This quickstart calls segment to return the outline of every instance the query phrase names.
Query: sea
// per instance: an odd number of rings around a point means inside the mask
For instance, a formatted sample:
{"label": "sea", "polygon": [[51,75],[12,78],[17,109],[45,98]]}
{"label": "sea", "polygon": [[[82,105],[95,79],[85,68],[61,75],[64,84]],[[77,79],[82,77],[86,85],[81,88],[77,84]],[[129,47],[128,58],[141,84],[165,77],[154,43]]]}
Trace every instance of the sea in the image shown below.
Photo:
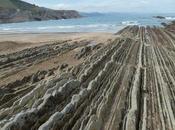
{"label": "sea", "polygon": [[[56,20],[40,21],[26,22],[16,23],[4,24],[0,24],[0,33],[27,33],[32,32],[30,33],[50,32],[110,32],[114,33],[125,27],[129,25],[150,26],[162,26],[161,23],[169,23],[174,20],[175,20],[175,13],[165,13],[161,14],[151,13],[80,13],[84,16],[83,17],[75,19],[66,19]],[[166,19],[162,19],[154,18],[154,16],[164,16],[165,18]]]}

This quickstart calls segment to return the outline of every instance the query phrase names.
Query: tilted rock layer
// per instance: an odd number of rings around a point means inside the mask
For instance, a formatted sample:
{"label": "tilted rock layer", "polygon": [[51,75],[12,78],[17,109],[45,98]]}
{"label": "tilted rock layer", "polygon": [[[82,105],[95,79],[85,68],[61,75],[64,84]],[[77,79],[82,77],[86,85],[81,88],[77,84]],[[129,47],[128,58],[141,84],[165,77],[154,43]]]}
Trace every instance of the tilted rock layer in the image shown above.
{"label": "tilted rock layer", "polygon": [[[152,27],[145,27],[131,26],[127,27],[118,33],[121,37],[101,48],[87,58],[83,63],[78,66],[78,72],[76,67],[70,72],[64,73],[60,75],[55,75],[48,79],[44,79],[39,82],[24,87],[25,91],[16,94],[6,102],[0,102],[0,128],[3,130],[86,130],[175,130],[175,29],[173,25],[164,28]],[[5,60],[0,63],[6,65]],[[3,101],[3,97],[8,95],[4,95],[0,100]]]}

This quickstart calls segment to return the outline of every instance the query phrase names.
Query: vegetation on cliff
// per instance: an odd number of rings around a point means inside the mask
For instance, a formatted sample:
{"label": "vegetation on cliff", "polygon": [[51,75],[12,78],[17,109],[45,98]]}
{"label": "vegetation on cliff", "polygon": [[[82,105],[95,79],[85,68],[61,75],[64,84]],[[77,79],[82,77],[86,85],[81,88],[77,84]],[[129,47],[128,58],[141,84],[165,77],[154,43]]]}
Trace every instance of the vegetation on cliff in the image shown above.
{"label": "vegetation on cliff", "polygon": [[80,15],[77,11],[71,10],[54,10],[42,7],[37,6],[33,4],[28,3],[20,0],[0,0],[0,23],[9,23],[16,22],[33,21],[49,20],[51,19],[55,20],[59,19],[63,19],[76,18],[80,17]]}

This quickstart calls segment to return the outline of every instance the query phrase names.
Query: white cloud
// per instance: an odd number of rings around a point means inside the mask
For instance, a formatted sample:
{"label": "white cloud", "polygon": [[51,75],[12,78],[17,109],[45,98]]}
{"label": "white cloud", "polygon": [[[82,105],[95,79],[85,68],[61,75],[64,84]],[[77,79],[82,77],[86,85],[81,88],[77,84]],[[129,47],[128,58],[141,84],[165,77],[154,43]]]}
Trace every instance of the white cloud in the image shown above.
{"label": "white cloud", "polygon": [[24,0],[26,1],[34,3],[39,5],[42,6],[55,9],[61,9],[76,10],[86,12],[92,12],[96,11],[101,12],[111,12],[109,11],[116,12],[174,12],[175,14],[175,7],[174,9],[175,1],[175,0],[78,0],[80,1],[74,0]]}
{"label": "white cloud", "polygon": [[61,3],[57,4],[52,6],[54,7],[51,8],[56,9],[61,9],[59,10],[66,9],[70,9],[71,7],[72,6],[67,4]]}
{"label": "white cloud", "polygon": [[140,3],[144,4],[148,4],[150,2],[146,0],[141,0]]}

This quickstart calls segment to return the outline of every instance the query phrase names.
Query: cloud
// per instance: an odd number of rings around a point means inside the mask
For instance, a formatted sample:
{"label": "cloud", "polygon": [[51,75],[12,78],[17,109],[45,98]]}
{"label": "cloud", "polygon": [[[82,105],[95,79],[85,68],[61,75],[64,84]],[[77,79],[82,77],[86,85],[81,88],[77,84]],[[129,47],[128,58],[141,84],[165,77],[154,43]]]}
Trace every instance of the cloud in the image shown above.
{"label": "cloud", "polygon": [[37,4],[37,5],[55,9],[61,9],[76,10],[84,12],[111,12],[109,11],[116,12],[163,12],[167,13],[170,12],[174,12],[175,14],[175,7],[174,9],[175,1],[175,0],[85,0],[78,0],[80,1],[74,0],[23,0],[25,1]]}
{"label": "cloud", "polygon": [[150,2],[146,0],[141,0],[140,3],[144,4],[148,4]]}
{"label": "cloud", "polygon": [[112,5],[103,3],[97,4],[85,4],[81,3],[77,4],[70,4],[60,3],[55,5],[54,5],[50,8],[54,9],[58,9],[56,10],[60,9],[64,9],[73,10],[71,9],[77,10],[78,9],[80,11],[94,11],[99,10],[99,11],[110,8],[111,6]]}
{"label": "cloud", "polygon": [[68,9],[72,8],[71,5],[70,5],[63,3],[58,3],[60,4],[53,5],[53,7],[51,8],[56,9],[60,9],[60,10],[64,9]]}

